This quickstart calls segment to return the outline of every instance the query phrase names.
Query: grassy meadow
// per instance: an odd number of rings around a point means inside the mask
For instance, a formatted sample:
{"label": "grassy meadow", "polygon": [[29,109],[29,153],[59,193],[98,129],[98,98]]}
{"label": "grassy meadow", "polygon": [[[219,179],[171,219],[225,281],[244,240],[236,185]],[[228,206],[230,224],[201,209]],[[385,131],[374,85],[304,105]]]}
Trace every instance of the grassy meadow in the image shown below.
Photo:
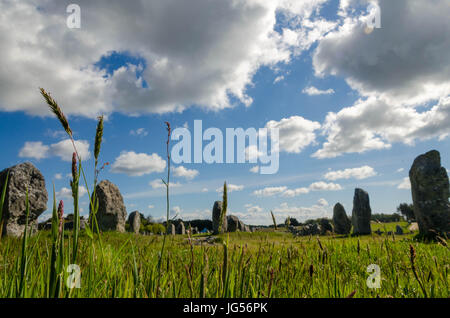
{"label": "grassy meadow", "polygon": [[[449,297],[450,257],[448,241],[442,239],[438,242],[428,243],[416,241],[407,229],[407,223],[372,223],[372,231],[379,229],[384,232],[394,231],[397,224],[403,227],[405,235],[374,234],[360,237],[340,236],[324,236],[296,237],[281,228],[252,232],[223,233],[216,236],[198,235],[138,235],[129,233],[99,232],[96,215],[100,206],[95,191],[99,173],[105,166],[98,166],[103,130],[103,117],[99,117],[95,138],[94,161],[94,180],[88,181],[75,145],[69,124],[57,102],[42,88],[41,94],[73,143],[72,174],[71,187],[73,199],[73,231],[64,231],[64,201],[58,201],[53,190],[52,225],[49,231],[40,231],[35,235],[30,235],[27,223],[22,238],[0,237],[0,298],[33,297],[70,298],[74,297],[113,298],[117,297],[168,298],[188,297],[201,298],[238,298],[369,297]],[[89,226],[80,231],[80,216],[78,202],[78,191],[80,181],[87,189],[91,210]],[[169,221],[170,189],[170,124],[166,122],[168,134],[167,145],[167,178],[161,181],[165,184],[167,203],[167,221]],[[380,268],[380,288],[369,288],[367,282],[371,274],[367,270],[372,263]],[[227,191],[224,183],[222,220],[226,217]],[[0,195],[0,223],[1,221],[6,185]],[[26,195],[26,223],[31,212]]]}
{"label": "grassy meadow", "polygon": [[[357,237],[324,236],[318,237],[294,237],[281,229],[273,232],[235,233],[219,235],[212,241],[206,241],[205,235],[183,236],[168,236],[160,268],[159,262],[163,237],[155,235],[147,236],[108,232],[90,237],[84,233],[80,232],[77,260],[81,273],[79,288],[68,289],[65,282],[74,280],[66,270],[71,260],[72,232],[65,232],[61,271],[56,276],[59,283],[55,290],[52,275],[52,241],[50,232],[42,232],[30,238],[26,245],[26,263],[23,267],[23,240],[12,238],[3,238],[0,245],[0,297],[193,297],[197,298],[246,297],[264,298],[269,297],[383,297],[449,297],[450,269],[450,252],[445,243],[425,243],[413,241],[412,235],[376,235]],[[366,282],[370,274],[366,271],[369,264],[377,264],[381,270],[381,286],[377,289],[368,289]]]}

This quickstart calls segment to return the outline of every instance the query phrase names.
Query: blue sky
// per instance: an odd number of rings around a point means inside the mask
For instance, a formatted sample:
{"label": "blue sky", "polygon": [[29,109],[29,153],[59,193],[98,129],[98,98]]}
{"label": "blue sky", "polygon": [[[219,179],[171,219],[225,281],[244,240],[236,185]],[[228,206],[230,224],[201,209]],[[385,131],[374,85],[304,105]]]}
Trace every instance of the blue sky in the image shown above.
{"label": "blue sky", "polygon": [[[213,203],[222,197],[217,191],[226,179],[229,186],[229,210],[250,224],[270,224],[270,209],[281,223],[289,215],[301,220],[332,215],[332,207],[340,201],[351,215],[354,187],[361,187],[369,192],[373,213],[393,213],[400,202],[412,202],[406,178],[414,157],[432,149],[440,150],[443,167],[450,167],[448,127],[450,85],[448,52],[450,27],[445,15],[450,10],[445,1],[436,1],[436,8],[424,8],[420,1],[376,2],[381,11],[382,28],[367,31],[365,21],[370,14],[364,1],[280,1],[270,5],[257,1],[239,1],[237,6],[195,0],[191,11],[176,10],[174,2],[151,1],[150,9],[138,1],[131,8],[114,1],[110,5],[80,1],[82,25],[80,29],[67,29],[65,6],[48,0],[38,11],[33,1],[0,3],[2,39],[13,48],[2,54],[0,101],[1,169],[29,160],[45,175],[49,195],[54,183],[59,199],[72,202],[63,188],[69,188],[71,150],[59,122],[52,116],[39,94],[39,85],[49,90],[67,115],[75,137],[80,143],[88,180],[93,180],[93,142],[97,115],[106,115],[100,163],[110,162],[99,178],[107,179],[119,186],[129,213],[136,210],[159,219],[165,214],[165,190],[154,183],[165,177],[165,121],[169,121],[173,128],[185,126],[192,131],[195,120],[203,120],[203,128],[263,128],[271,121],[280,127],[280,166],[277,174],[267,175],[251,172],[252,164],[190,164],[174,165],[171,201],[172,213],[186,219],[210,217]],[[88,214],[88,197],[81,198],[82,214]],[[26,16],[39,27],[25,24],[20,31],[21,18]],[[15,25],[13,34],[7,37],[3,31]],[[225,19],[214,19],[216,10],[221,12]],[[166,22],[165,14],[178,22]],[[427,53],[411,51],[419,46]],[[198,14],[195,22],[189,14]],[[416,36],[409,36],[411,30],[416,30]]]}

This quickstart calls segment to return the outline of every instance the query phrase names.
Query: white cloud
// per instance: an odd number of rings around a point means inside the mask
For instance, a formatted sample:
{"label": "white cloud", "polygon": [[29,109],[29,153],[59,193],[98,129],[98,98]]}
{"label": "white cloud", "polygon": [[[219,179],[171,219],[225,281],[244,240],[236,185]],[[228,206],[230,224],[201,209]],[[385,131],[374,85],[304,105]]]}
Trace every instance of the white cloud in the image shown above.
{"label": "white cloud", "polygon": [[402,182],[398,184],[397,188],[400,189],[407,189],[405,190],[411,189],[411,186],[409,177],[405,177],[402,181]]}
{"label": "white cloud", "polygon": [[314,131],[321,127],[318,122],[311,121],[299,116],[292,116],[288,118],[284,118],[277,122],[273,120],[267,123],[266,128],[279,128],[279,138],[280,140],[279,145],[280,151],[285,151],[289,153],[299,153],[307,146],[315,142],[316,135]]}
{"label": "white cloud", "polygon": [[263,209],[257,205],[249,204],[247,204],[243,206],[246,208],[246,209],[248,213],[258,213],[263,211]]}
{"label": "white cloud", "polygon": [[[70,139],[66,139],[61,141],[50,146],[50,154],[56,156],[60,157],[60,159],[64,161],[71,162],[72,160],[74,150],[73,145]],[[79,155],[83,161],[88,160],[90,157],[89,146],[89,142],[85,140],[75,140],[75,145],[77,149]]]}
{"label": "white cloud", "polygon": [[405,171],[404,170],[404,168],[400,168],[395,171],[398,173]]}
{"label": "white cloud", "polygon": [[[72,197],[72,190],[66,187],[64,187],[60,189],[62,190],[56,192],[56,197],[60,199],[71,199]],[[84,186],[80,185],[78,191],[79,198],[80,198],[87,194],[87,190]]]}
{"label": "white cloud", "polygon": [[143,153],[136,153],[132,151],[123,151],[115,160],[115,161],[111,166],[111,172],[116,173],[124,173],[130,176],[140,176],[156,172],[163,172],[166,166],[166,163],[158,154],[154,153],[150,155]]}
{"label": "white cloud", "polygon": [[321,90],[313,86],[309,86],[309,87],[304,88],[302,92],[310,96],[325,95],[330,95],[335,93],[335,91],[333,89]]}
{"label": "white cloud", "polygon": [[[66,139],[57,143],[49,145],[45,145],[41,142],[26,142],[22,148],[19,153],[19,157],[24,158],[30,158],[41,159],[56,156],[60,157],[61,160],[71,162],[74,150],[73,145],[70,139]],[[89,146],[89,142],[85,140],[75,140],[75,145],[82,160],[88,160],[90,157]]]}
{"label": "white cloud", "polygon": [[311,191],[335,191],[343,189],[339,184],[332,183],[328,183],[321,181],[319,182],[315,182],[309,185],[309,187],[301,187],[293,189],[290,189],[286,186],[272,187],[268,187],[261,189],[253,191],[253,195],[260,197],[270,197],[274,196],[279,195],[283,197],[295,197],[303,194],[307,194]]}
{"label": "white cloud", "polygon": [[62,178],[62,174],[61,173],[57,173],[54,175],[54,179],[57,180],[63,179]]}
{"label": "white cloud", "polygon": [[340,28],[330,32],[321,39],[313,55],[313,65],[317,76],[322,77],[329,75],[344,77],[348,84],[362,96],[353,106],[347,107],[336,113],[328,113],[322,130],[327,139],[322,148],[313,155],[318,158],[331,158],[347,153],[360,153],[371,150],[389,149],[393,143],[400,142],[411,145],[417,140],[436,138],[442,139],[450,135],[449,117],[450,111],[450,54],[450,40],[448,36],[450,29],[448,0],[437,0],[431,6],[420,0],[379,0],[382,18],[382,27],[369,34],[365,33],[367,15],[354,9],[360,5],[360,1],[350,1],[341,2],[340,14],[343,18]]}
{"label": "white cloud", "polygon": [[[234,191],[240,191],[244,189],[244,187],[243,185],[239,185],[229,184],[227,182],[227,193],[230,193]],[[223,192],[223,187],[221,187],[216,189],[216,192],[221,193]]]}
{"label": "white cloud", "polygon": [[48,157],[49,154],[48,154],[50,147],[46,145],[39,141],[40,142],[26,142],[19,152],[19,157],[22,158],[33,158],[39,160]]}
{"label": "white cloud", "polygon": [[153,205],[148,205],[148,209],[152,209],[156,206]]}
{"label": "white cloud", "polygon": [[301,188],[292,189],[288,189],[282,193],[282,196],[285,197],[294,197],[298,196],[302,194],[306,194],[309,193],[310,189],[305,187],[299,187]]}
{"label": "white cloud", "polygon": [[208,192],[209,191],[208,188],[202,188],[201,192]]}
{"label": "white cloud", "polygon": [[253,173],[259,173],[259,166],[255,166],[251,168],[250,169],[249,171]]}
{"label": "white cloud", "polygon": [[199,174],[198,170],[192,169],[188,169],[183,166],[180,166],[173,168],[173,172],[174,176],[181,177],[183,177],[189,180],[193,179],[194,178]]}
{"label": "white cloud", "polygon": [[[33,114],[49,114],[37,90],[40,85],[51,91],[67,115],[75,114],[93,117],[101,113],[120,111],[131,113],[162,112],[181,110],[192,105],[197,105],[216,110],[231,106],[233,97],[246,106],[253,101],[246,91],[258,69],[264,66],[272,67],[279,63],[289,63],[293,54],[297,55],[303,50],[322,37],[327,27],[323,19],[315,21],[311,14],[324,2],[315,0],[301,1],[302,5],[289,1],[242,0],[230,1],[194,0],[187,2],[161,0],[125,2],[117,0],[98,2],[83,0],[77,2],[82,9],[82,30],[73,30],[66,27],[65,3],[46,1],[37,6],[32,0],[16,2],[4,1],[0,3],[0,34],[2,68],[0,72],[0,82],[5,83],[0,88],[0,109],[10,111],[23,110]],[[127,52],[142,59],[141,65],[127,64],[109,75],[95,65],[103,56],[115,52]],[[295,25],[288,36],[289,23],[280,34],[275,28],[277,14],[285,15],[288,20],[309,22]],[[143,87],[144,80],[149,87]]]}
{"label": "white cloud", "polygon": [[317,182],[315,182],[310,185],[309,188],[310,190],[315,191],[335,191],[342,190],[342,188],[339,184],[333,183],[328,183],[321,181]]}
{"label": "white cloud", "polygon": [[286,78],[282,75],[278,76],[274,79],[273,84],[274,82],[274,84],[279,82],[285,79]]}
{"label": "white cloud", "polygon": [[286,186],[283,186],[279,187],[267,187],[259,190],[255,190],[252,194],[258,196],[263,197],[268,197],[273,196],[284,192],[288,189],[287,188]]}
{"label": "white cloud", "polygon": [[177,206],[175,206],[171,208],[171,214],[173,215],[177,215],[179,216],[182,211],[181,207]]}
{"label": "white cloud", "polygon": [[335,180],[344,179],[348,179],[353,178],[359,180],[365,179],[376,175],[377,174],[373,168],[369,166],[366,166],[368,165],[356,168],[350,168],[342,170],[333,171],[327,172],[324,176],[325,179],[333,181]]}
{"label": "white cloud", "polygon": [[[165,190],[166,186],[162,181],[161,179],[155,179],[151,181],[150,180],[149,185],[153,188],[155,189],[164,188]],[[182,187],[182,184],[178,182],[170,182],[169,184],[170,188]]]}
{"label": "white cloud", "polygon": [[130,131],[130,135],[135,136],[141,136],[143,137],[148,135],[148,131],[144,128],[137,128],[139,129],[133,130]]}
{"label": "white cloud", "polygon": [[450,97],[443,98],[434,106],[427,110],[420,112],[413,108],[399,105],[391,105],[375,97],[371,97],[365,100],[358,100],[353,106],[345,108],[337,113],[330,113],[326,116],[323,133],[327,135],[327,140],[323,145],[313,156],[321,159],[337,157],[345,153],[361,153],[371,150],[389,149],[397,141],[412,146],[416,140],[425,140],[436,137],[445,138],[450,132],[450,127],[447,123],[450,119]]}
{"label": "white cloud", "polygon": [[319,199],[317,203],[319,206],[324,206],[322,207],[328,206],[328,202],[323,198],[322,198],[320,199]]}

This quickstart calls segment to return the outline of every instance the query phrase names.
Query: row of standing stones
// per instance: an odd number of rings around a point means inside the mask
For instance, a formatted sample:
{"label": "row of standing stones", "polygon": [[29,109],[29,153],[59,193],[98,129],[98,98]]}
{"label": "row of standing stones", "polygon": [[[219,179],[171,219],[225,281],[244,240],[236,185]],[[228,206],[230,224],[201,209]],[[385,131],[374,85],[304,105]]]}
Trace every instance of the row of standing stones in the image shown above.
{"label": "row of standing stones", "polygon": [[[450,232],[450,208],[449,197],[450,193],[448,176],[445,168],[441,166],[440,154],[435,149],[417,157],[414,161],[409,173],[414,211],[421,235],[430,236],[437,234],[444,234],[448,236]],[[26,222],[26,201],[28,196],[29,208],[28,222],[32,232],[37,231],[37,219],[47,208],[48,195],[42,173],[32,163],[26,162],[6,169],[0,172],[0,188],[2,190],[8,174],[8,181],[3,209],[3,235],[19,237],[23,234]],[[334,206],[333,213],[334,230],[328,220],[319,225],[323,231],[332,230],[338,234],[349,234],[353,225],[353,233],[359,235],[371,233],[370,221],[371,217],[371,211],[368,192],[357,188],[354,195],[352,215],[351,220],[347,217],[344,207],[339,203]],[[96,189],[99,205],[97,216],[99,231],[113,231],[124,232],[127,213],[122,196],[117,186],[107,180],[103,180],[97,185]],[[251,232],[250,226],[246,225],[235,216],[227,216],[221,223],[222,207],[222,201],[215,201],[212,213],[213,233],[238,231]],[[136,211],[127,216],[131,232],[139,233],[140,225],[140,213]],[[180,222],[175,229],[174,223],[169,226],[169,234],[185,234],[184,224]],[[317,225],[311,225],[303,230],[305,234],[317,231]],[[222,222],[222,230],[218,229]]]}

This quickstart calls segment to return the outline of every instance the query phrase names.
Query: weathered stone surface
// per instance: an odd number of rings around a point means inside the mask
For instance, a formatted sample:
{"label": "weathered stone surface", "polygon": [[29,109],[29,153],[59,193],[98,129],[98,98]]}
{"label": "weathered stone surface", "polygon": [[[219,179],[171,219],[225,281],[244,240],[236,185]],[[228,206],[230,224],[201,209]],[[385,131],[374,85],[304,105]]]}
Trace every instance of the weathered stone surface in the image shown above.
{"label": "weathered stone surface", "polygon": [[242,231],[244,228],[243,229],[243,224],[237,217],[233,215],[229,215],[228,217],[227,215],[227,231],[230,232]]}
{"label": "weathered stone surface", "polygon": [[[220,218],[221,218],[222,208],[222,201],[216,201],[214,204],[212,214],[212,216],[213,234],[219,234]],[[225,217],[222,224],[222,228],[220,232],[226,232],[227,230],[227,218]]]}
{"label": "weathered stone surface", "polygon": [[417,231],[419,230],[418,223],[416,222],[411,223],[408,227],[408,230],[412,232]]}
{"label": "weathered stone surface", "polygon": [[37,219],[47,208],[48,195],[45,184],[45,180],[42,174],[31,162],[26,162],[6,169],[0,172],[0,192],[2,191],[8,172],[9,174],[3,211],[4,224],[3,229],[3,235],[19,237],[23,234],[26,222],[26,198],[28,189],[29,215],[28,220],[31,232],[37,231]]}
{"label": "weathered stone surface", "polygon": [[141,216],[139,212],[140,211],[135,211],[131,213],[130,213],[128,217],[128,221],[130,228],[130,232],[135,232],[133,233],[139,234],[141,222]]}
{"label": "weathered stone surface", "polygon": [[448,200],[450,195],[448,175],[445,168],[441,166],[441,161],[439,151],[433,150],[419,156],[415,159],[409,172],[414,210],[415,218],[418,224],[420,233],[426,236],[434,236],[436,233],[441,234],[450,234],[450,205]]}
{"label": "weathered stone surface", "polygon": [[304,236],[313,235],[319,235],[321,232],[321,226],[316,223],[312,223],[314,224],[309,224],[304,226],[299,232],[298,235]]}
{"label": "weathered stone surface", "polygon": [[183,222],[179,222],[179,223],[176,228],[176,234],[183,235],[185,235],[186,234],[185,227]]}
{"label": "weathered stone surface", "polygon": [[[74,226],[74,222],[72,221],[65,221],[64,224],[64,229],[67,230],[73,230]],[[80,230],[84,230],[88,224],[88,221],[82,217],[80,219]],[[51,223],[50,221],[50,225],[49,229],[51,229]]]}
{"label": "weathered stone surface", "polygon": [[331,220],[325,219],[327,218],[323,218],[320,220],[321,234],[323,235],[333,232],[333,227],[330,221]]}
{"label": "weathered stone surface", "polygon": [[353,229],[353,233],[358,235],[369,234],[371,233],[370,221],[371,219],[371,209],[370,205],[369,196],[367,192],[361,189],[357,188],[356,187],[353,202],[352,219]]}
{"label": "weathered stone surface", "polygon": [[404,233],[402,227],[401,227],[398,225],[396,225],[396,229],[395,234],[398,235],[402,235]]}
{"label": "weathered stone surface", "polygon": [[351,225],[352,227],[351,221],[348,217],[344,208],[341,203],[336,203],[336,204],[333,209],[333,217],[334,229],[335,233],[340,234],[349,234],[351,230]]}
{"label": "weathered stone surface", "polygon": [[99,204],[99,208],[96,216],[100,232],[101,231],[114,231],[125,232],[125,223],[127,215],[126,209],[123,200],[123,198],[117,186],[107,180],[102,180],[96,187],[96,193]]}
{"label": "weathered stone surface", "polygon": [[171,235],[175,235],[176,233],[176,229],[174,224],[172,223],[170,223],[168,228],[168,232],[167,234]]}

